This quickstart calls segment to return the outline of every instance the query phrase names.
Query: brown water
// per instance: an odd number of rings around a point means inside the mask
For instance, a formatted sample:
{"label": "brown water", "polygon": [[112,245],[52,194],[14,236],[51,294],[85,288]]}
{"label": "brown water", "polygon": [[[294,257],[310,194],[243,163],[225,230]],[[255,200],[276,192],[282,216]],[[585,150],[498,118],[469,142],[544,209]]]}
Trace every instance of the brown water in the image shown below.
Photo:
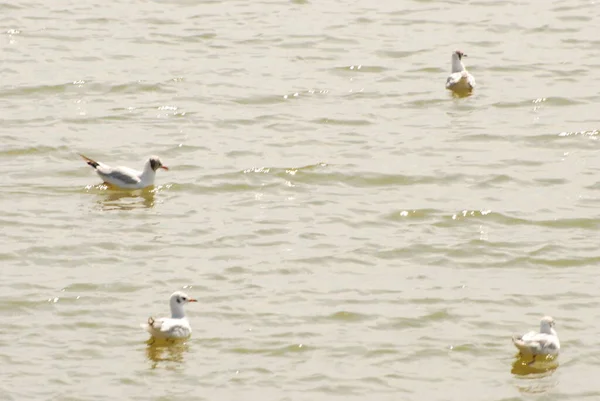
{"label": "brown water", "polygon": [[[3,178],[0,185],[2,286],[0,340],[0,400],[398,400],[419,401],[598,400],[600,313],[598,292],[600,76],[597,1],[514,2],[360,1],[21,1],[1,2],[0,162]],[[77,152],[107,163],[140,167],[149,155],[157,153],[172,171],[159,173],[155,190],[129,193],[106,190]],[[150,315],[167,314],[169,293],[182,288],[201,302],[186,308],[195,332],[187,343],[167,346],[149,345],[139,325]],[[563,349],[558,361],[525,367],[516,359],[510,336],[536,328],[544,313],[555,317]],[[454,98],[444,89],[452,51],[458,47],[470,56],[464,61],[479,83],[472,97]]]}

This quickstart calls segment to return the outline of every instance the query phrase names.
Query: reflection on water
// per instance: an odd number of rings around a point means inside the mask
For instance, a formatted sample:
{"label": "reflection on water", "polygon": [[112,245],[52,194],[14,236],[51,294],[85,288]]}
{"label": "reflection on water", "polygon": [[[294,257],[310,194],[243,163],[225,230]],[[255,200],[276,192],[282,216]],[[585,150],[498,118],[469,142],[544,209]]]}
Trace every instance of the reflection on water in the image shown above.
{"label": "reflection on water", "polygon": [[180,363],[184,361],[184,353],[189,352],[189,345],[186,340],[162,340],[151,338],[145,343],[147,344],[146,351],[146,356],[152,364],[151,368],[153,369],[157,368],[159,364],[173,362]]}
{"label": "reflection on water", "polygon": [[558,383],[558,378],[553,375],[559,365],[556,358],[549,356],[546,358],[538,356],[533,364],[531,357],[527,358],[521,358],[518,354],[516,360],[512,366],[511,372],[518,379],[515,384],[518,391],[522,393],[535,394],[545,393],[555,388]]}
{"label": "reflection on water", "polygon": [[464,90],[462,91],[450,91],[452,97],[455,98],[463,98],[471,96],[473,92],[472,91]]}
{"label": "reflection on water", "polygon": [[107,186],[105,183],[91,187],[87,187],[88,190],[97,194],[100,199],[97,202],[103,210],[130,210],[142,208],[152,208],[155,204],[155,197],[160,188],[156,188],[152,186],[139,190],[125,190]]}
{"label": "reflection on water", "polygon": [[551,375],[559,366],[557,358],[550,356],[544,357],[539,355],[532,364],[532,357],[522,357],[517,354],[517,360],[513,363],[511,373],[520,376],[537,375],[535,377]]}

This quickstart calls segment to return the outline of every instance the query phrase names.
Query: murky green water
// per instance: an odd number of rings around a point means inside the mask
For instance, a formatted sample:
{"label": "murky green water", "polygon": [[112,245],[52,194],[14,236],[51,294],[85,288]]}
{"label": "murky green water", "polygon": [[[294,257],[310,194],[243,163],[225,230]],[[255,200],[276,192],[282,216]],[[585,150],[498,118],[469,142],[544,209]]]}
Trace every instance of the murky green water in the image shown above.
{"label": "murky green water", "polygon": [[[598,348],[599,178],[598,2],[441,2],[240,1],[42,2],[0,2],[1,45],[0,122],[2,181],[0,185],[0,258],[3,286],[0,303],[1,400],[325,400],[336,399],[433,401],[526,400],[595,400],[600,397]],[[157,153],[172,170],[159,173],[155,190],[128,193],[106,190],[77,152],[110,164],[140,167],[149,155]],[[201,302],[186,308],[195,333],[184,345],[149,345],[139,325],[151,315],[166,315],[170,292],[182,288]],[[510,336],[536,328],[544,314],[554,315],[564,351],[556,362],[527,367],[516,360]],[[479,85],[471,97],[454,99],[444,88],[453,49],[469,53],[466,63]]]}

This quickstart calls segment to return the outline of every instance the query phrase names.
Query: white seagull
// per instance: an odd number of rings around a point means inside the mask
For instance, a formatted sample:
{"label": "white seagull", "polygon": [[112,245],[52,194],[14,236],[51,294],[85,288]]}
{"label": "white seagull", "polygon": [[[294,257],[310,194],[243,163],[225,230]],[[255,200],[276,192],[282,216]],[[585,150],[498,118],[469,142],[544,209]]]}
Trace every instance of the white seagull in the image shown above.
{"label": "white seagull", "polygon": [[459,50],[456,50],[452,55],[452,68],[450,76],[447,78],[446,89],[451,90],[454,92],[471,92],[476,85],[474,77],[469,73],[462,62],[462,58],[468,56]]}
{"label": "white seagull", "polygon": [[514,344],[519,351],[521,356],[530,356],[534,359],[529,364],[535,362],[536,355],[550,355],[555,356],[559,354],[560,346],[558,335],[554,328],[555,322],[553,318],[549,316],[545,316],[541,320],[539,332],[532,331],[521,336],[513,336],[512,340]]}
{"label": "white seagull", "polygon": [[150,333],[152,337],[162,339],[178,339],[190,337],[192,330],[190,324],[184,312],[183,306],[190,302],[197,302],[197,300],[189,297],[188,295],[180,291],[176,291],[171,295],[170,300],[171,318],[160,318],[156,319],[151,316],[146,324],[141,324],[140,326]]}
{"label": "white seagull", "polygon": [[144,166],[143,171],[139,171],[126,167],[111,167],[100,162],[97,162],[81,154],[80,155],[87,163],[87,164],[94,168],[96,172],[104,182],[106,184],[125,189],[141,189],[153,185],[155,180],[156,170],[160,168],[168,171],[168,167],[164,166],[158,156],[151,156]]}

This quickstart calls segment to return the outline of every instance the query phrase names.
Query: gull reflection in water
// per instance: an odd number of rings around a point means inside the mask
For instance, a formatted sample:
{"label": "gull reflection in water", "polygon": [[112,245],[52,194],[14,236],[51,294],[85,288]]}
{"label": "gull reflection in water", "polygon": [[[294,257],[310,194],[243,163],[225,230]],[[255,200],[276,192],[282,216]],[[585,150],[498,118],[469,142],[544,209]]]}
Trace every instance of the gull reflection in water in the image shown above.
{"label": "gull reflection in water", "polygon": [[538,394],[544,393],[553,389],[558,383],[558,378],[552,377],[559,365],[556,357],[549,356],[545,359],[539,358],[532,364],[531,358],[523,358],[517,355],[517,359],[512,365],[511,373],[521,379],[517,382],[516,387],[521,393]]}
{"label": "gull reflection in water", "polygon": [[160,187],[150,187],[139,190],[124,190],[108,186],[104,184],[100,184],[92,187],[87,187],[88,191],[96,193],[100,199],[97,202],[103,210],[128,210],[148,208],[152,208],[155,204],[156,193],[159,191]]}
{"label": "gull reflection in water", "polygon": [[533,374],[541,374],[549,372],[550,374],[559,367],[557,358],[549,355],[544,358],[543,356],[538,356],[534,362],[531,357],[523,357],[517,354],[516,360],[512,366],[511,373],[521,376],[525,376]]}
{"label": "gull reflection in water", "polygon": [[146,343],[147,344],[146,351],[146,357],[152,364],[151,368],[154,369],[158,367],[162,363],[176,363],[178,364],[184,361],[184,353],[189,352],[189,344],[185,339],[175,340],[171,339],[167,340],[150,338]]}
{"label": "gull reflection in water", "polygon": [[451,97],[454,98],[464,98],[468,97],[472,95],[472,92],[470,91],[451,91]]}

